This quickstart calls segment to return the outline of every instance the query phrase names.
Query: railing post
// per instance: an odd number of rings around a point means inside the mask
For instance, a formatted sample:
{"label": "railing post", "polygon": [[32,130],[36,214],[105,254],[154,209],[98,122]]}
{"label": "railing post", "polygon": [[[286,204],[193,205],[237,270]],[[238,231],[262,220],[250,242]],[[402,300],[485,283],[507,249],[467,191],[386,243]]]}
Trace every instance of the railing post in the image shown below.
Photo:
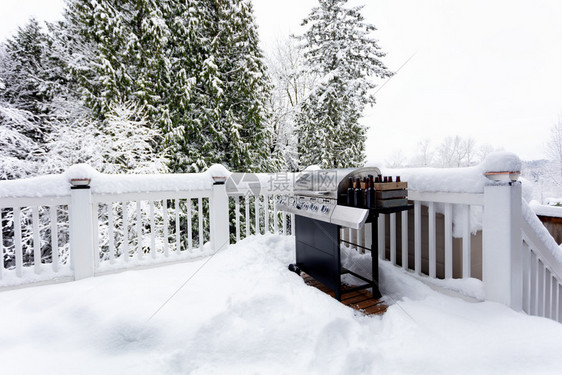
{"label": "railing post", "polygon": [[210,241],[213,252],[216,252],[224,249],[228,246],[230,241],[229,222],[229,201],[225,183],[226,177],[220,176],[213,176],[214,182],[212,189],[210,204]]}
{"label": "railing post", "polygon": [[500,302],[518,311],[522,309],[522,288],[521,255],[522,237],[521,239],[522,199],[521,183],[517,181],[507,181],[488,181],[484,188],[483,242],[483,281],[487,300]]}
{"label": "railing post", "polygon": [[70,241],[71,263],[74,273],[75,280],[78,280],[94,276],[94,259],[93,236],[92,209],[91,191],[89,185],[90,179],[73,179],[71,182],[71,203],[69,209],[69,231]]}

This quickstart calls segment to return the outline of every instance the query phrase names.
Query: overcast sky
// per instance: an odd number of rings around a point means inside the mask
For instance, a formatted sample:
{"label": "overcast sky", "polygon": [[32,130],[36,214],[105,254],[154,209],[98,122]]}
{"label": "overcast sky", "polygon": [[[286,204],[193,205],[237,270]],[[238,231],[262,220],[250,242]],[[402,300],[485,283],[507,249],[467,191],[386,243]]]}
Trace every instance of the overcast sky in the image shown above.
{"label": "overcast sky", "polygon": [[[554,0],[352,0],[350,4],[366,4],[363,13],[367,21],[379,28],[375,35],[387,55],[383,61],[395,72],[409,57],[414,56],[377,94],[377,104],[365,113],[364,123],[370,127],[367,153],[370,161],[383,163],[393,159],[400,150],[407,156],[413,155],[420,140],[428,137],[435,146],[446,136],[472,136],[479,142],[514,152],[526,160],[546,157],[545,146],[550,134],[550,129],[562,113],[562,2]],[[253,0],[255,12],[265,50],[277,40],[301,31],[300,22],[316,4],[317,0]],[[30,16],[51,20],[58,18],[62,10],[63,0],[1,0],[0,38],[4,39]]]}

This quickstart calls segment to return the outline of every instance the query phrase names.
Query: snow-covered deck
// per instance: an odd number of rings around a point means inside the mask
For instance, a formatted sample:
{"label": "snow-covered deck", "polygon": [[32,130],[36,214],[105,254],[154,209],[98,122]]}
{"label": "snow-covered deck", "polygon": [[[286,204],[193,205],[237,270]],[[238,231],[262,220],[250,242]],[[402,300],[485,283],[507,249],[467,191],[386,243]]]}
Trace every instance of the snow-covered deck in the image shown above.
{"label": "snow-covered deck", "polygon": [[[404,271],[386,262],[381,263],[381,291],[390,307],[383,316],[363,316],[314,288],[306,286],[300,277],[287,270],[286,265],[294,260],[293,236],[262,235],[250,237],[209,258],[143,270],[133,270],[67,283],[0,292],[0,361],[3,373],[112,374],[429,374],[557,374],[560,370],[559,360],[562,347],[562,325],[550,320],[515,312],[503,305],[491,302],[472,303],[436,292]],[[362,255],[357,254],[351,261],[360,264]]]}
{"label": "snow-covered deck", "polygon": [[[231,174],[221,166],[212,167],[207,172],[193,175],[161,176],[114,176],[102,175],[83,166],[76,166],[63,175],[12,182],[0,182],[1,249],[5,257],[0,257],[0,287],[9,287],[41,281],[78,280],[123,270],[176,262],[198,261],[254,235],[270,233],[288,235],[292,232],[293,216],[278,211],[276,203],[295,176],[286,173],[270,174]],[[382,173],[399,174],[409,182],[409,198],[415,205],[410,215],[390,214],[378,221],[378,227],[367,224],[360,230],[340,229],[340,236],[368,249],[377,230],[379,254],[373,254],[437,289],[464,294],[474,299],[500,302],[518,311],[562,321],[562,252],[522,197],[521,183],[508,180],[494,182],[485,177],[489,172],[511,178],[520,163],[515,155],[500,154],[488,158],[482,165],[462,169],[436,170],[432,169],[388,171]],[[90,178],[90,188],[69,189],[72,178]]]}

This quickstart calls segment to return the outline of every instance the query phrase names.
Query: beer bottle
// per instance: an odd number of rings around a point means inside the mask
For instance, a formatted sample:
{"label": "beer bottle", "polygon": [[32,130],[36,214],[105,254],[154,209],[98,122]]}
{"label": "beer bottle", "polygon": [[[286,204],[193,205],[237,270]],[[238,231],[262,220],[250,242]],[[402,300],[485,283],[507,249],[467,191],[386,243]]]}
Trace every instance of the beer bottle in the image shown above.
{"label": "beer bottle", "polygon": [[373,176],[369,176],[370,178],[370,184],[368,193],[369,199],[369,203],[368,208],[376,208],[376,192],[373,180]]}
{"label": "beer bottle", "polygon": [[354,206],[357,207],[362,207],[363,203],[362,200],[363,196],[362,195],[360,182],[360,178],[357,178],[355,182],[354,197]]}
{"label": "beer bottle", "polygon": [[354,205],[353,180],[352,178],[349,178],[347,191],[346,196],[346,202],[347,206],[352,206]]}

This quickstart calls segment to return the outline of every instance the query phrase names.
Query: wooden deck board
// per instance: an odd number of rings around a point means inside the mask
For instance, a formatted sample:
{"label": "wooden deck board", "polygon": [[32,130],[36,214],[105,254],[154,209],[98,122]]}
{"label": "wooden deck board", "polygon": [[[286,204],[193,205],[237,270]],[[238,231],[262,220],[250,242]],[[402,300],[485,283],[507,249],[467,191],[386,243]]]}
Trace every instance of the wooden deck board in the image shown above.
{"label": "wooden deck board", "polygon": [[[346,294],[342,294],[342,303],[349,307],[361,312],[366,315],[382,315],[387,310],[388,306],[382,301],[374,298],[371,293],[366,290],[360,290],[352,292]],[[301,275],[307,285],[314,287],[327,294],[335,298],[335,293],[326,286],[313,278],[309,275],[303,272]],[[345,290],[344,286],[343,290]]]}

